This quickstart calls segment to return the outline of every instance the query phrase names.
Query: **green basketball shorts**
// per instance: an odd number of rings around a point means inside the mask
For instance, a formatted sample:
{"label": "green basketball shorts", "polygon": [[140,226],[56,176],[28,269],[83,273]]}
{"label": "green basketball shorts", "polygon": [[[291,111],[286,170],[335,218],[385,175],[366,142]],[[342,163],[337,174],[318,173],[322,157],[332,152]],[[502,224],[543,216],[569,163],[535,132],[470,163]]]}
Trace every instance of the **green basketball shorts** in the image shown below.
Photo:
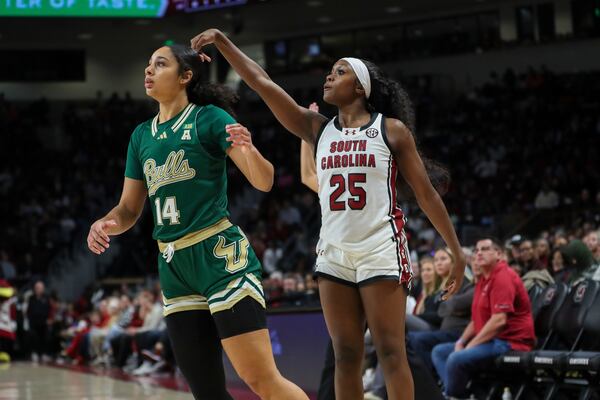
{"label": "green basketball shorts", "polygon": [[165,316],[177,312],[192,310],[210,310],[211,314],[230,309],[244,298],[251,297],[265,309],[264,294],[261,283],[262,268],[246,236],[239,227],[221,221],[213,226],[188,235],[172,243],[159,243],[158,267],[163,296]]}

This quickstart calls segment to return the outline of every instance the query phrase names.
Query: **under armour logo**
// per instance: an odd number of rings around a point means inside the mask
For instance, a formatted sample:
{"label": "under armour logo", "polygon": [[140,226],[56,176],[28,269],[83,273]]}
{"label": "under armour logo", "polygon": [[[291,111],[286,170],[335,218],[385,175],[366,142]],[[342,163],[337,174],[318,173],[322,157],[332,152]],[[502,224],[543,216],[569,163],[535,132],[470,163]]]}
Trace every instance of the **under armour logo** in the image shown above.
{"label": "under armour logo", "polygon": [[344,130],[345,135],[356,135],[356,129],[345,129],[345,132]]}

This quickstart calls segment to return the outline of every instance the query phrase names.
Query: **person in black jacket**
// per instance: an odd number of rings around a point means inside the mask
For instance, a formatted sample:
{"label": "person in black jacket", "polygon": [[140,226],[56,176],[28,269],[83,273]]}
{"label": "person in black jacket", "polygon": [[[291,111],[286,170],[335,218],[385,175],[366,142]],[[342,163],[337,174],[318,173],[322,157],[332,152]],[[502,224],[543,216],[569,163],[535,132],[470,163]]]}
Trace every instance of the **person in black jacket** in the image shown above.
{"label": "person in black jacket", "polygon": [[[417,304],[414,315],[407,315],[406,322],[406,329],[408,332],[415,331],[430,331],[439,329],[442,319],[437,312],[442,300],[444,294],[443,289],[445,284],[454,265],[454,257],[451,251],[447,248],[437,249],[434,256],[433,264],[436,283],[438,280],[442,282],[435,285],[435,291],[431,292],[423,290],[421,297]],[[421,276],[429,268],[424,261],[422,265],[423,270]]]}
{"label": "person in black jacket", "polygon": [[45,284],[41,281],[37,281],[34,286],[34,294],[29,298],[27,310],[27,318],[29,323],[31,346],[32,344],[32,361],[38,362],[40,357],[47,356],[48,352],[49,334],[49,328],[51,313],[51,306],[49,297],[45,292]]}

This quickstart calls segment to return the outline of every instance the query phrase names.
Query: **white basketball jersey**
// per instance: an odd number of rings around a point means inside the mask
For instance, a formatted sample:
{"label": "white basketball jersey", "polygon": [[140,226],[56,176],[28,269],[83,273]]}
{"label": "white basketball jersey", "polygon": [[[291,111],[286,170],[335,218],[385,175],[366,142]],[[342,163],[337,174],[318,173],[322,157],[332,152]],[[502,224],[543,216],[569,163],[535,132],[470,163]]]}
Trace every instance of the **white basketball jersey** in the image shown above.
{"label": "white basketball jersey", "polygon": [[327,242],[348,252],[359,253],[369,252],[389,240],[398,240],[405,222],[403,212],[396,204],[396,188],[397,166],[387,143],[385,127],[385,118],[380,114],[374,114],[368,124],[360,128],[342,128],[337,117],[327,123],[317,138],[316,153],[316,162],[322,218],[321,238]]}

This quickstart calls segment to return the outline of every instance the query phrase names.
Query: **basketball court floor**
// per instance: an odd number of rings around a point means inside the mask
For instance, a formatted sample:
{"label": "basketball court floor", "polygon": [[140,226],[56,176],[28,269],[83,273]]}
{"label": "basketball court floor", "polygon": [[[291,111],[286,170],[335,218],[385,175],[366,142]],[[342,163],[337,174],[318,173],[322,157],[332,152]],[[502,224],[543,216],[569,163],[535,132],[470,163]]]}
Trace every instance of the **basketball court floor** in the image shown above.
{"label": "basketball court floor", "polygon": [[[156,400],[191,400],[192,396],[183,380],[170,374],[153,377],[144,377],[134,378],[115,370],[94,369],[87,367],[66,367],[55,365],[37,365],[26,362],[17,362],[9,365],[0,363],[0,400],[7,400],[104,400],[118,400],[133,399]],[[230,388],[230,394],[237,400],[255,400],[259,398],[246,389]]]}

